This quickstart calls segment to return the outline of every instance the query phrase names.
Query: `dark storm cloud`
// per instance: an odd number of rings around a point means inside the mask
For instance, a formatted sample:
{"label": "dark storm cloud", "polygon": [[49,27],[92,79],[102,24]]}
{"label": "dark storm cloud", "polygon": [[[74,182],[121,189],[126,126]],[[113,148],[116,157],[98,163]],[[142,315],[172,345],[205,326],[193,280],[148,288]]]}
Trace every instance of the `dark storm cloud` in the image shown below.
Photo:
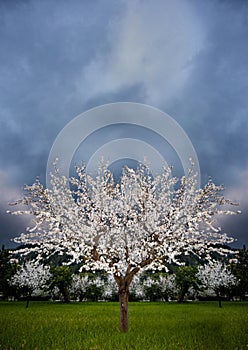
{"label": "dark storm cloud", "polygon": [[205,46],[192,62],[193,68],[191,76],[180,102],[176,101],[177,106],[170,106],[176,109],[182,124],[187,129],[201,159],[203,172],[213,175],[217,180],[228,184],[236,180],[240,170],[248,168],[248,145],[247,141],[248,131],[248,78],[247,69],[248,45],[246,45],[248,34],[248,2],[230,2],[232,1],[214,2],[209,1],[199,4],[198,12],[205,23],[206,31]]}
{"label": "dark storm cloud", "polygon": [[224,221],[223,230],[238,239],[235,245],[240,246],[242,242],[247,244],[248,240],[247,222],[248,218],[248,185],[247,181],[248,157],[248,99],[248,66],[247,62],[248,52],[247,40],[248,36],[248,3],[244,1],[207,1],[198,5],[198,13],[205,23],[206,33],[205,46],[192,61],[193,69],[188,83],[181,96],[172,102],[170,107],[178,117],[181,124],[187,131],[198,153],[203,180],[206,180],[208,176],[212,176],[215,182],[224,184],[226,195],[240,203],[242,214],[235,217],[230,217]]}
{"label": "dark storm cloud", "polygon": [[248,202],[247,185],[244,178],[248,168],[248,144],[246,140],[248,135],[248,44],[248,3],[244,1],[208,1],[201,2],[193,0],[169,1],[143,1],[33,1],[0,1],[0,137],[1,213],[0,223],[2,237],[11,236],[22,225],[20,221],[13,221],[4,215],[9,197],[19,196],[23,183],[32,183],[37,175],[44,179],[47,158],[54,139],[67,122],[83,111],[104,103],[120,101],[132,101],[150,104],[168,113],[179,122],[191,139],[199,158],[204,183],[210,174],[217,183],[224,183],[228,194],[236,196],[244,212],[238,221],[238,217],[228,222],[229,228],[240,237],[240,242],[248,242],[246,226]]}
{"label": "dark storm cloud", "polygon": [[76,80],[82,69],[96,54],[100,50],[104,50],[104,39],[108,26],[109,17],[115,10],[115,6],[105,10],[103,4],[95,2],[93,6],[91,2],[86,5],[79,1],[75,1],[73,6],[68,6],[67,2],[61,1],[59,5],[55,2],[40,1],[16,2],[2,2],[0,14],[1,23],[0,40],[1,44],[0,65],[0,73],[1,103],[0,107],[1,125],[1,167],[8,167],[14,163],[25,165],[35,174],[34,169],[39,174],[44,167],[49,150],[57,134],[68,121],[82,111],[83,107],[77,92]]}
{"label": "dark storm cloud", "polygon": [[6,216],[5,212],[10,198],[9,193],[14,191],[19,199],[21,189],[24,183],[32,183],[38,174],[44,181],[46,164],[50,148],[56,136],[66,123],[80,112],[87,108],[82,102],[77,92],[76,80],[83,67],[89,63],[99,50],[104,51],[104,39],[108,26],[109,18],[115,14],[116,6],[113,2],[108,9],[103,3],[74,1],[72,6],[66,1],[31,1],[7,1],[0,3],[0,20],[1,24],[0,37],[1,50],[0,56],[0,168],[4,179],[1,183],[1,215],[0,219],[1,239],[7,236],[13,236],[13,232],[18,233],[17,227],[20,222],[20,231],[24,220],[19,218]]}
{"label": "dark storm cloud", "polygon": [[12,240],[16,237],[22,232],[25,232],[25,228],[27,227],[27,221],[23,218],[11,216],[11,215],[3,212],[6,210],[6,206],[0,207],[1,213],[0,212],[1,233],[1,246],[4,245],[8,248],[13,248],[17,246],[17,244]]}

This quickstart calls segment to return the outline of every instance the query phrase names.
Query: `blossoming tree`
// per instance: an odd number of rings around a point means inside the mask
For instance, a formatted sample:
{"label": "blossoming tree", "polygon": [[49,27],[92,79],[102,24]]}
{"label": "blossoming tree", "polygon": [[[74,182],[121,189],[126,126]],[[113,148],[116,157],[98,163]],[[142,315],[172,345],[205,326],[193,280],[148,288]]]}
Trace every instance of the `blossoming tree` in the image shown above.
{"label": "blossoming tree", "polygon": [[197,277],[201,283],[206,294],[211,295],[213,294],[218,297],[219,307],[221,307],[221,297],[224,290],[233,286],[237,283],[236,277],[228,270],[226,265],[218,261],[217,262],[213,262],[209,264],[199,267],[199,270],[197,274]]}
{"label": "blossoming tree", "polygon": [[19,269],[11,279],[10,282],[13,285],[23,289],[26,291],[27,297],[26,308],[29,304],[29,300],[33,293],[39,292],[43,289],[51,276],[48,266],[45,266],[29,261]]}
{"label": "blossoming tree", "polygon": [[81,301],[86,298],[88,297],[92,298],[97,301],[99,294],[103,294],[104,285],[105,285],[104,281],[99,276],[79,275],[78,274],[72,276],[72,283],[71,288],[70,290],[73,295]]}
{"label": "blossoming tree", "polygon": [[226,250],[218,248],[220,244],[227,243],[233,241],[221,232],[214,222],[217,214],[231,214],[235,212],[221,209],[222,205],[231,204],[221,195],[222,188],[209,181],[202,189],[198,189],[196,177],[191,171],[179,180],[173,177],[171,167],[164,166],[162,174],[152,177],[148,166],[142,165],[136,170],[125,167],[119,182],[115,183],[112,174],[102,162],[99,166],[97,177],[92,177],[87,174],[84,165],[76,167],[77,176],[69,179],[60,175],[55,163],[55,170],[51,177],[51,189],[46,188],[37,180],[33,185],[24,187],[26,193],[23,199],[17,203],[26,205],[27,210],[17,210],[12,214],[32,214],[34,225],[14,241],[29,245],[23,249],[22,254],[36,253],[37,259],[41,259],[45,255],[61,254],[65,253],[70,255],[70,263],[79,262],[88,270],[104,270],[113,276],[118,287],[120,303],[120,329],[125,333],[128,329],[128,295],[130,285],[134,277],[140,270],[148,268],[153,269],[161,268],[166,263],[177,263],[181,254],[195,254],[206,259],[211,259],[212,252],[217,251],[224,254]]}
{"label": "blossoming tree", "polygon": [[175,295],[176,294],[176,290],[175,275],[173,274],[157,274],[146,277],[143,282],[144,295],[148,297],[151,300],[160,298],[168,302],[170,297]]}

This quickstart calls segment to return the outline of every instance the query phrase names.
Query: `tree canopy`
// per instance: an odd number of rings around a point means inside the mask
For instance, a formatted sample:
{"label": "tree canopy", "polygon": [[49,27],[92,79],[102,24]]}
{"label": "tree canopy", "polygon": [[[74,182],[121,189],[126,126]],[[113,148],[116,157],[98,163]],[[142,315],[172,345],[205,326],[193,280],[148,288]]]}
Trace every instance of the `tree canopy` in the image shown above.
{"label": "tree canopy", "polygon": [[173,177],[171,168],[164,165],[162,174],[153,177],[148,166],[140,164],[137,170],[124,167],[119,183],[115,182],[112,173],[108,170],[107,165],[102,162],[99,166],[97,177],[93,177],[87,174],[84,165],[76,167],[77,177],[68,178],[61,176],[55,163],[55,170],[51,177],[51,188],[45,188],[38,179],[30,186],[25,186],[25,198],[13,204],[22,204],[26,209],[17,210],[11,214],[28,214],[33,216],[33,227],[27,228],[27,232],[14,240],[19,243],[29,244],[28,248],[23,249],[22,254],[36,253],[37,260],[42,260],[46,256],[66,253],[69,257],[68,264],[81,263],[84,268],[92,271],[97,270],[103,270],[113,275],[118,286],[120,297],[124,296],[125,302],[120,304],[126,304],[129,287],[135,274],[144,268],[155,269],[163,269],[166,263],[178,263],[181,255],[193,254],[210,262],[213,252],[224,254],[228,251],[220,246],[232,242],[232,238],[221,232],[216,219],[219,214],[236,214],[225,206],[233,204],[222,195],[223,187],[215,185],[211,180],[202,188],[197,188],[197,175],[190,170],[187,175],[179,179]]}

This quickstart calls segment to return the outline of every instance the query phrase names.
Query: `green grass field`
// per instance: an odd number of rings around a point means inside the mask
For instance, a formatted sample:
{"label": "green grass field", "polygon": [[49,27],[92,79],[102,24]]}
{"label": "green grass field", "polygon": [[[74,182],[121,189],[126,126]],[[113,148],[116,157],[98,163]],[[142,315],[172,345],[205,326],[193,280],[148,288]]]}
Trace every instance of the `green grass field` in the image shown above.
{"label": "green grass field", "polygon": [[157,350],[172,349],[178,350],[183,349],[211,350],[218,349],[223,350],[248,349],[248,303],[235,302],[231,303],[226,302],[219,309],[216,302],[208,302],[180,304],[174,303],[129,303],[129,332],[125,334],[119,333],[119,303],[74,303],[68,304],[37,302],[32,302],[27,310],[24,302],[0,302],[0,349],[38,349],[42,350],[63,349],[82,350],[87,349],[112,350],[127,349],[134,350],[159,349]]}

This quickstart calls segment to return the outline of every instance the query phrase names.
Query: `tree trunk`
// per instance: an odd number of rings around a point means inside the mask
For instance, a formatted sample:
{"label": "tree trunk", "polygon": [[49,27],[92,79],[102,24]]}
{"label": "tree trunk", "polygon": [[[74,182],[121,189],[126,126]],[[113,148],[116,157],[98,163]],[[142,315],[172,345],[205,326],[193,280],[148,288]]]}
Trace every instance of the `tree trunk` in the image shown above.
{"label": "tree trunk", "polygon": [[218,301],[218,305],[220,309],[222,306],[221,300],[222,301],[221,297],[221,293],[218,289],[216,292],[216,294]]}
{"label": "tree trunk", "polygon": [[121,289],[119,292],[120,311],[120,331],[123,332],[127,332],[128,330],[128,289]]}
{"label": "tree trunk", "polygon": [[118,276],[114,275],[115,280],[118,286],[119,299],[120,307],[120,322],[119,324],[121,333],[122,332],[127,332],[128,330],[128,304],[129,288],[131,283],[134,276],[139,270],[140,269],[136,268],[131,271],[131,267],[129,266],[126,273],[125,277],[121,276]]}
{"label": "tree trunk", "polygon": [[186,292],[185,290],[183,290],[179,291],[179,292],[177,300],[178,303],[183,303],[185,298]]}
{"label": "tree trunk", "polygon": [[61,295],[62,293],[64,303],[70,303],[70,296],[67,288],[65,287],[61,289]]}
{"label": "tree trunk", "polygon": [[26,301],[26,308],[28,308],[29,304],[29,296],[27,296]]}
{"label": "tree trunk", "polygon": [[26,308],[30,307],[29,306],[29,302],[31,298],[31,293],[33,292],[29,292],[27,295],[26,300]]}

